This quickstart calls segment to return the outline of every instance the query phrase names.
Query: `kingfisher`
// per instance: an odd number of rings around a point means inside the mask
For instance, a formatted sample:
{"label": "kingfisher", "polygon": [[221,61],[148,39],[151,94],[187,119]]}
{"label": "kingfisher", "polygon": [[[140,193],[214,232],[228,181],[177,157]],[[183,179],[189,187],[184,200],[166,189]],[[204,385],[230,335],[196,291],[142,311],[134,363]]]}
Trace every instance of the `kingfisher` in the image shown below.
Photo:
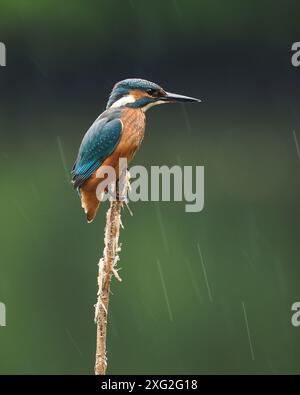
{"label": "kingfisher", "polygon": [[78,155],[72,170],[72,182],[80,197],[82,206],[85,211],[88,223],[92,222],[96,215],[100,202],[97,196],[96,191],[98,186],[103,180],[105,176],[101,169],[105,166],[112,166],[119,178],[119,159],[124,158],[130,163],[141,144],[144,136],[146,118],[145,114],[148,109],[154,106],[167,103],[184,102],[200,102],[201,100],[195,98],[172,93],[165,91],[162,87],[155,83],[142,79],[135,79],[126,79],[115,84],[109,97],[105,111],[95,120],[84,136],[79,149]]}

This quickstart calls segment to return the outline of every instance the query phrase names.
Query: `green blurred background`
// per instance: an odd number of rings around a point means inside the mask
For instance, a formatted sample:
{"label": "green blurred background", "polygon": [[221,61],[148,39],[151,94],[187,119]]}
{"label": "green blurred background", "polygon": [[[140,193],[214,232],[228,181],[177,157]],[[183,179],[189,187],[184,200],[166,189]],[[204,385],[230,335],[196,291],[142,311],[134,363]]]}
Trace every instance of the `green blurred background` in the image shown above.
{"label": "green blurred background", "polygon": [[87,225],[78,198],[69,181],[69,174],[83,134],[105,106],[106,99],[114,83],[126,77],[142,77],[159,83],[168,90],[202,98],[202,105],[166,106],[149,111],[145,140],[133,164],[144,165],[205,165],[205,209],[199,213],[184,213],[184,203],[132,203],[133,217],[125,210],[123,214],[122,249],[120,262],[122,282],[113,281],[109,317],[108,357],[110,374],[265,373],[300,373],[300,329],[291,325],[291,304],[300,300],[299,232],[299,159],[295,140],[300,140],[299,115],[299,92],[300,70],[291,66],[291,44],[299,39],[299,1],[258,1],[128,0],[74,1],[0,0],[0,40],[7,46],[7,67],[0,67],[0,160],[1,166],[0,299],[7,307],[7,327],[0,327],[0,373],[93,374],[96,326],[93,322],[97,288],[97,263],[102,253],[106,206],[102,208],[94,224]]}

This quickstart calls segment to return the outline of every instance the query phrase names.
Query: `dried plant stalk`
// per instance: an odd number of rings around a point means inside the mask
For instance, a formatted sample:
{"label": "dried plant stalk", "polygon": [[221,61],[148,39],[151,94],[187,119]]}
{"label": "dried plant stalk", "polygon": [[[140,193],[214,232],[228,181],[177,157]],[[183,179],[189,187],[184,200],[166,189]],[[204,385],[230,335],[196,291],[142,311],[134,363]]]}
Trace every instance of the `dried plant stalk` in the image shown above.
{"label": "dried plant stalk", "polygon": [[[118,243],[119,239],[120,226],[122,226],[121,219],[121,210],[124,201],[120,200],[112,200],[106,216],[106,221],[103,257],[99,262],[97,303],[95,307],[95,321],[97,325],[96,359],[95,368],[95,375],[105,375],[107,366],[106,345],[107,326],[108,316],[108,311],[111,279],[113,274],[120,282],[121,280],[118,274],[116,267],[119,257],[120,248]],[[124,193],[121,195],[126,196],[129,185],[129,172],[126,172],[124,187],[122,188]]]}

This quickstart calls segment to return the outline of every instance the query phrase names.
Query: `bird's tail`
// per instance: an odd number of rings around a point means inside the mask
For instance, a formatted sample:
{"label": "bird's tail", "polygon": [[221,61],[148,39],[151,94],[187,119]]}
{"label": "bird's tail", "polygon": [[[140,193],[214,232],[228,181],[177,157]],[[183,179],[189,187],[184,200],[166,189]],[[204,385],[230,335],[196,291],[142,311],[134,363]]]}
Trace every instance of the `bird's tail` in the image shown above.
{"label": "bird's tail", "polygon": [[95,217],[100,204],[100,201],[97,196],[97,188],[101,179],[98,178],[94,176],[92,176],[80,187],[80,191],[81,203],[83,208],[86,214],[88,223],[91,223],[94,219]]}

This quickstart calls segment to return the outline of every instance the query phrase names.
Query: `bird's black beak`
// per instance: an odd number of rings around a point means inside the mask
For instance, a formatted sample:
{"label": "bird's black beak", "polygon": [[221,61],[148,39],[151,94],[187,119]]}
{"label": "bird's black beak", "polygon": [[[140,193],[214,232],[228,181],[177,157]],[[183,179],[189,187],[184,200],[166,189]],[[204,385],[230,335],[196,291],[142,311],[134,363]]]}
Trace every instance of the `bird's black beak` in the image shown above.
{"label": "bird's black beak", "polygon": [[173,93],[167,92],[166,91],[166,95],[161,97],[160,96],[160,100],[168,102],[201,102],[201,100],[199,99],[181,95]]}

